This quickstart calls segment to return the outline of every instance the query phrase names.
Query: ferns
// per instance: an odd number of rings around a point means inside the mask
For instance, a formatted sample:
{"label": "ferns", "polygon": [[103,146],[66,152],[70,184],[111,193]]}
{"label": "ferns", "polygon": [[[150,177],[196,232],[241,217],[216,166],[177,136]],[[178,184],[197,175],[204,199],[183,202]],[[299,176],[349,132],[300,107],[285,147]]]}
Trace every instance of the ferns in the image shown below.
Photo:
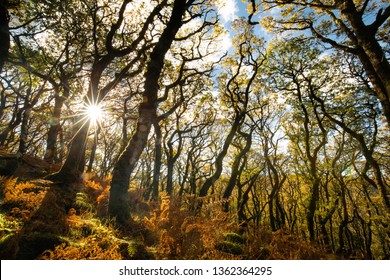
{"label": "ferns", "polygon": [[[109,178],[101,179],[85,179],[83,185],[78,187],[73,195],[59,192],[60,188],[56,188],[47,181],[37,181],[20,182],[15,178],[0,177],[0,197],[1,201],[0,224],[0,256],[5,259],[14,258],[110,260],[115,259],[268,259],[308,259],[331,258],[319,249],[304,242],[292,234],[282,230],[272,234],[268,230],[250,225],[245,235],[237,234],[238,228],[235,215],[222,211],[221,205],[226,202],[214,196],[198,199],[191,196],[184,196],[179,199],[170,197],[165,193],[161,193],[159,202],[145,202],[139,189],[130,191],[128,197],[135,221],[129,223],[128,228],[115,228],[106,215],[109,196]],[[197,203],[203,204],[202,213],[195,213]],[[67,203],[72,206],[65,210]],[[72,204],[65,202],[72,199]]]}
{"label": "ferns", "polygon": [[95,241],[97,240],[84,239],[80,241],[80,244],[71,246],[69,246],[64,243],[56,247],[53,251],[49,250],[45,251],[40,258],[48,260],[114,260],[123,259],[119,251],[119,244],[115,244],[111,246],[103,246],[108,241],[104,240]]}
{"label": "ferns", "polygon": [[150,218],[144,218],[143,223],[149,230],[155,234],[158,241],[156,245],[157,257],[160,259],[205,259],[220,258],[220,253],[215,249],[215,245],[223,234],[223,232],[231,228],[230,224],[226,222],[225,215],[221,214],[220,207],[213,208],[212,204],[209,205],[207,213],[203,216],[197,216],[190,210],[182,206],[182,201],[169,198],[166,194],[162,194],[159,208],[153,211]]}
{"label": "ferns", "polygon": [[46,194],[47,188],[45,187],[34,184],[31,182],[25,182],[17,183],[17,178],[8,178],[0,177],[0,182],[2,193],[4,197],[2,208],[5,209],[9,209],[10,219],[18,219],[24,221],[28,220],[34,212],[36,210],[40,207],[42,201]]}

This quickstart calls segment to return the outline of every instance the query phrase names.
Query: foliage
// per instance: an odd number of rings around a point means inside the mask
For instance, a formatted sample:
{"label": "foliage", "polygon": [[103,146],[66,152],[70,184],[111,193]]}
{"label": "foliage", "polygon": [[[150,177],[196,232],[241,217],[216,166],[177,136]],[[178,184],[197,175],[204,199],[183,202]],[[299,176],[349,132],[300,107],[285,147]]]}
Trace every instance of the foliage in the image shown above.
{"label": "foliage", "polygon": [[[4,258],[86,259],[387,259],[390,255],[390,222],[389,35],[390,7],[386,1],[279,1],[275,0],[249,1],[248,18],[238,18],[227,24],[219,19],[220,1],[146,1],[70,0],[66,1],[16,1],[8,6],[10,39],[8,55],[0,58],[0,254]],[[100,108],[99,117],[89,115],[88,105]],[[258,24],[272,32],[265,34]]]}
{"label": "foliage", "polygon": [[41,186],[37,185],[32,182],[17,182],[18,178],[8,178],[2,177],[0,182],[1,186],[2,195],[4,196],[4,200],[2,206],[4,209],[8,209],[12,217],[24,221],[28,220],[31,216],[40,206],[47,192],[47,188],[45,186]]}
{"label": "foliage", "polygon": [[266,248],[270,253],[268,258],[278,260],[295,260],[330,259],[334,256],[328,255],[318,247],[311,244],[298,238],[297,237],[282,230],[273,233],[271,242]]}
{"label": "foliage", "polygon": [[223,214],[220,209],[210,205],[209,210],[207,215],[202,217],[198,217],[192,212],[182,207],[179,200],[172,200],[169,196],[163,195],[158,209],[153,211],[150,218],[144,218],[143,222],[146,227],[155,234],[157,242],[156,246],[157,256],[162,259],[212,259],[222,257],[214,248],[219,239],[223,235],[223,231],[233,226],[226,222]]}
{"label": "foliage", "polygon": [[71,208],[67,216],[66,221],[68,228],[67,237],[68,235],[68,242],[60,244],[53,250],[48,250],[42,253],[42,255],[38,258],[47,259],[107,259],[122,259],[123,257],[120,252],[120,241],[115,239],[115,230],[102,224],[98,219],[94,218],[91,212],[84,212],[83,216],[76,215],[76,210]]}

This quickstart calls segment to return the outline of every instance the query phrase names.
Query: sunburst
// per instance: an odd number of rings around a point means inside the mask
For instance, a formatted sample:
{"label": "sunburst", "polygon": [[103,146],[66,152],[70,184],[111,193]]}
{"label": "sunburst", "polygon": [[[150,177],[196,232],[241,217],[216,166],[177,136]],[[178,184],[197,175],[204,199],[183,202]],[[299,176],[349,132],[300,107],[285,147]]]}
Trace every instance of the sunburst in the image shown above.
{"label": "sunburst", "polygon": [[88,104],[85,108],[85,112],[84,112],[88,120],[89,119],[90,121],[92,126],[95,126],[102,121],[104,113],[104,111],[101,106],[100,104]]}

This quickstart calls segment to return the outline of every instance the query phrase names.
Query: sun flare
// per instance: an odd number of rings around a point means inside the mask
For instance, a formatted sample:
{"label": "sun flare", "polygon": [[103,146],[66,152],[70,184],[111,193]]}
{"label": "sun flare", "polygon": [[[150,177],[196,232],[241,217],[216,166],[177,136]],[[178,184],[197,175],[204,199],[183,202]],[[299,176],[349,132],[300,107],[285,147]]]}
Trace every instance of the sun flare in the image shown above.
{"label": "sun flare", "polygon": [[100,121],[102,121],[101,120],[103,116],[103,112],[102,108],[98,105],[94,104],[91,104],[86,107],[86,114],[89,119],[93,125],[94,125]]}

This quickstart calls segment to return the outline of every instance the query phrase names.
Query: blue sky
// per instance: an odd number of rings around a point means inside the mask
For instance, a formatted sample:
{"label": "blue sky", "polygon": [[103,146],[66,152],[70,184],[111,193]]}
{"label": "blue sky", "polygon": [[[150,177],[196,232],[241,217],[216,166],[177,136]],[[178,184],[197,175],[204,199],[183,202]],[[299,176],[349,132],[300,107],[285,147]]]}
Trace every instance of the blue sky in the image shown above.
{"label": "blue sky", "polygon": [[[230,31],[232,21],[240,17],[248,18],[249,15],[247,11],[247,7],[248,3],[247,1],[243,2],[242,0],[217,0],[218,13],[220,13],[221,21],[226,29]],[[273,37],[271,34],[267,33],[263,27],[257,24],[254,28],[256,33],[268,40]],[[230,40],[234,36],[234,32],[231,31],[230,34]]]}

